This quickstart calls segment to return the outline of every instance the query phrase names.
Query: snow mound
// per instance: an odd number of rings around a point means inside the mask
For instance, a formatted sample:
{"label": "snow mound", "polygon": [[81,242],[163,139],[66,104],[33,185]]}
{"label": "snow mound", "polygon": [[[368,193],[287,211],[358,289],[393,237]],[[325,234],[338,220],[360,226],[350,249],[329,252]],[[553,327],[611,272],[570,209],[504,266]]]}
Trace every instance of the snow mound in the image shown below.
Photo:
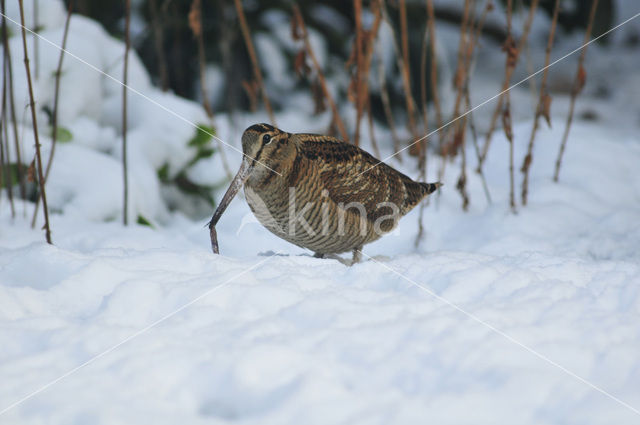
{"label": "snow mound", "polygon": [[[632,406],[640,406],[640,375],[638,319],[640,315],[639,180],[633,178],[640,156],[638,139],[610,139],[608,133],[593,125],[577,124],[573,129],[560,184],[550,182],[552,160],[561,130],[543,130],[533,165],[531,203],[514,216],[507,211],[507,185],[501,172],[508,146],[503,137],[497,137],[487,167],[494,203],[488,207],[477,201],[467,214],[460,212],[458,194],[448,189],[426,209],[427,239],[417,252],[412,248],[418,214],[406,216],[396,232],[365,248],[368,260],[349,268],[334,260],[318,260],[273,236],[251,220],[245,201],[236,199],[220,222],[221,257],[209,253],[207,230],[175,214],[163,231],[141,226],[126,229],[115,223],[95,223],[66,214],[53,216],[55,247],[44,244],[38,231],[28,231],[20,218],[13,225],[5,208],[0,235],[0,340],[4,348],[0,354],[0,398],[6,406],[132,336],[136,336],[3,415],[10,423],[112,423],[116,422],[281,424],[286,423],[417,423],[427,416],[435,423],[609,424],[637,422],[637,414],[490,329],[486,323]],[[526,140],[530,123],[516,126],[518,140]],[[471,187],[481,184],[472,174]]]}

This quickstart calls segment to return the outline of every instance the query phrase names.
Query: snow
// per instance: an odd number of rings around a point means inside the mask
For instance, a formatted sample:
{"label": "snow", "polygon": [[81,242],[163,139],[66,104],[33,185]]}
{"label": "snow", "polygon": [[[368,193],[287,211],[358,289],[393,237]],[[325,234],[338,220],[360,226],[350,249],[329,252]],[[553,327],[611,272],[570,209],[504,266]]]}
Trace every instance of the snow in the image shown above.
{"label": "snow", "polygon": [[[441,196],[432,198],[423,217],[427,235],[417,249],[413,246],[419,211],[412,211],[393,233],[364,248],[364,261],[349,268],[334,259],[314,259],[308,252],[278,239],[258,224],[242,197],[234,200],[217,227],[222,256],[211,255],[205,217],[199,209],[169,210],[171,197],[158,180],[157,169],[166,163],[174,174],[194,156],[187,143],[194,134],[194,126],[161,108],[165,107],[197,125],[208,121],[198,104],[155,89],[133,53],[131,84],[148,98],[131,93],[129,138],[131,217],[145,216],[154,226],[121,226],[121,87],[69,56],[65,60],[61,125],[70,130],[74,140],[57,146],[48,187],[54,245],[45,244],[40,226],[29,227],[34,204],[18,202],[13,219],[3,190],[0,204],[0,423],[40,424],[187,423],[300,424],[404,424],[428,422],[439,424],[637,424],[640,406],[640,224],[640,147],[636,74],[638,58],[629,54],[608,68],[613,56],[595,47],[586,57],[595,82],[605,71],[625,88],[600,99],[588,87],[578,106],[558,184],[551,180],[556,153],[562,136],[567,97],[554,94],[552,129],[542,125],[537,137],[528,204],[513,215],[508,208],[507,143],[501,132],[495,135],[485,169],[493,203],[486,203],[478,176],[469,169],[470,210],[463,213],[455,187],[460,165],[449,163]],[[118,79],[124,47],[90,21],[74,15],[69,50]],[[329,113],[309,119],[309,104],[294,96],[293,106],[277,114],[279,126],[290,131],[323,131],[330,119]],[[218,136],[238,147],[239,131],[251,123],[268,120],[264,113],[236,115],[234,125],[222,114],[215,119]],[[217,184],[225,177],[217,154],[189,170],[195,181]],[[516,158],[522,159],[532,123],[526,119],[514,124]],[[43,76],[54,70],[58,52],[41,42]],[[60,41],[64,12],[53,13],[43,32]],[[51,80],[44,76],[37,89],[40,105],[52,102]],[[496,93],[482,83],[496,79],[480,73],[473,100]],[[23,89],[21,62],[13,61],[16,93]],[[415,177],[415,164],[405,160],[388,162]],[[19,128],[25,140],[32,140],[27,113]],[[226,147],[232,169],[238,169],[240,154]],[[434,180],[439,163],[433,155],[428,166],[430,180]],[[586,109],[598,112],[594,122],[579,118]],[[475,114],[479,122],[493,109],[491,103]],[[529,102],[526,87],[511,97]],[[26,159],[33,156],[31,143],[23,143]],[[44,116],[40,123],[45,134],[49,127]],[[45,155],[51,142],[43,136]],[[24,99],[15,99],[20,112]]]}

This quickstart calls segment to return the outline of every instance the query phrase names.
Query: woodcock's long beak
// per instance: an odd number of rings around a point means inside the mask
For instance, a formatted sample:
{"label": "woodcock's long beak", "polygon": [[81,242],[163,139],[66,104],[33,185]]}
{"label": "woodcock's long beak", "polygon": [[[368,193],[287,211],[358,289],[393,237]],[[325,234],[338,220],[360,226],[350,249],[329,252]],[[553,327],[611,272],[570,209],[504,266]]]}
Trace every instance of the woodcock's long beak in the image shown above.
{"label": "woodcock's long beak", "polygon": [[217,254],[219,253],[219,249],[215,227],[221,216],[237,193],[249,176],[253,168],[253,160],[245,156],[238,172],[231,182],[229,187],[223,197],[213,215],[209,224],[211,243],[213,253]]}

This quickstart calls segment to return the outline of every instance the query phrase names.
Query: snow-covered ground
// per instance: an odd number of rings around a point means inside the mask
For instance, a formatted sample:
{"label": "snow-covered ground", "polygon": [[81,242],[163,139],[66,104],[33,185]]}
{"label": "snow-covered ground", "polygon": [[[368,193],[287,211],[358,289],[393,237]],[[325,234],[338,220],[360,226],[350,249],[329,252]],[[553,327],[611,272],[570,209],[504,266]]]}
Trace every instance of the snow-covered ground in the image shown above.
{"label": "snow-covered ground", "polygon": [[[12,218],[4,191],[0,203],[0,424],[218,423],[267,424],[625,424],[640,423],[640,135],[634,116],[640,109],[633,94],[638,51],[610,71],[625,87],[607,98],[581,97],[578,112],[596,110],[596,121],[575,120],[558,185],[550,180],[563,127],[566,98],[554,97],[554,127],[538,132],[528,206],[511,215],[508,207],[507,144],[502,134],[496,133],[485,170],[494,203],[486,204],[478,176],[470,172],[471,208],[463,213],[455,186],[459,165],[449,164],[441,197],[432,199],[424,214],[427,236],[416,250],[413,245],[419,213],[417,209],[404,218],[395,232],[364,248],[365,261],[350,268],[335,260],[321,260],[277,238],[256,223],[243,199],[236,198],[217,226],[222,255],[211,255],[205,222],[167,209],[155,170],[167,161],[176,171],[192,158],[185,143],[194,135],[192,126],[132,93],[130,144],[134,161],[132,218],[144,214],[155,226],[120,225],[121,189],[119,159],[118,86],[78,62],[66,57],[72,102],[63,108],[62,122],[74,135],[73,141],[58,146],[49,184],[52,206],[53,247],[43,242],[42,231],[29,228],[33,204],[16,203],[16,218]],[[118,79],[120,43],[110,38],[93,22],[73,17],[69,49]],[[153,89],[143,68],[134,60],[132,85],[150,98],[196,123],[207,121],[198,105]],[[279,114],[279,125],[291,131],[320,130],[328,120],[309,120],[304,109]],[[217,154],[189,170],[194,179],[212,184],[224,176]],[[532,122],[524,121],[515,125],[516,158],[522,158]],[[216,122],[219,136],[237,146],[238,131],[222,117]],[[61,39],[62,12],[42,34]],[[56,50],[42,64],[48,76],[58,60]],[[52,100],[44,81],[39,88],[42,104]],[[600,50],[594,50],[593,66],[605,68]],[[390,162],[415,176],[412,164]],[[239,154],[227,150],[233,168],[239,164]],[[244,116],[241,126],[265,117]],[[21,62],[13,63],[18,87]],[[14,58],[19,58],[20,44],[14,39]],[[439,165],[434,160],[428,167],[432,176]],[[87,49],[86,43],[99,43],[100,48]]]}

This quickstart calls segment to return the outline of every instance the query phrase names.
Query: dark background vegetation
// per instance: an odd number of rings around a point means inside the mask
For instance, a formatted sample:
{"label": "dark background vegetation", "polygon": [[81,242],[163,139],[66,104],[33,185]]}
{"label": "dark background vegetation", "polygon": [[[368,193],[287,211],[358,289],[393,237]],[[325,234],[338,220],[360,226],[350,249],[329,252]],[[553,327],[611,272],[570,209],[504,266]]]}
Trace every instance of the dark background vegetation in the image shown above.
{"label": "dark background vegetation", "polygon": [[[142,0],[132,2],[132,14],[142,20],[142,27],[132,38],[132,46],[139,54],[156,84],[187,98],[196,98],[198,94],[197,82],[199,77],[197,43],[188,24],[188,16],[193,0]],[[202,25],[207,63],[218,64],[225,74],[225,94],[219,98],[223,100],[211,106],[217,111],[246,110],[251,104],[241,82],[252,80],[251,66],[232,0],[202,1]],[[252,0],[242,2],[252,34],[273,32],[264,21],[265,13],[277,11],[291,16],[293,3],[298,5],[308,27],[315,29],[324,37],[330,57],[328,64],[338,67],[344,66],[348,59],[355,30],[353,4],[344,0],[300,1],[273,0],[265,1]],[[74,10],[100,22],[114,37],[123,38],[124,24],[124,1],[74,0]],[[425,0],[408,0],[407,9],[412,80],[419,81],[420,50],[426,23]],[[565,0],[557,22],[568,34],[572,31],[584,31],[587,23],[591,0]],[[464,0],[452,0],[448,3],[436,2],[435,11],[438,22],[460,26]],[[612,26],[615,11],[613,0],[600,0],[593,30],[594,38]],[[501,44],[506,36],[504,25],[488,22],[483,29],[483,35]],[[386,1],[391,20],[399,32],[398,0]],[[391,102],[402,102],[403,96],[399,85],[389,84]],[[271,98],[275,110],[283,108],[285,93],[272,93]],[[539,7],[551,16],[554,0],[541,0]],[[330,24],[323,18],[326,14],[317,13],[319,8],[330,9],[335,18]],[[380,101],[374,97],[372,103],[376,117],[382,120]],[[528,8],[531,0],[514,0],[514,6]],[[297,80],[293,70],[294,55],[289,54],[291,79]],[[414,98],[420,99],[418,83],[412,86]],[[386,76],[389,81],[397,81],[399,77],[393,73]],[[324,72],[329,76],[336,70],[329,66]],[[340,101],[345,101],[347,91],[340,93]],[[368,9],[370,1],[363,1],[363,9]],[[159,51],[159,41],[163,52]]]}

